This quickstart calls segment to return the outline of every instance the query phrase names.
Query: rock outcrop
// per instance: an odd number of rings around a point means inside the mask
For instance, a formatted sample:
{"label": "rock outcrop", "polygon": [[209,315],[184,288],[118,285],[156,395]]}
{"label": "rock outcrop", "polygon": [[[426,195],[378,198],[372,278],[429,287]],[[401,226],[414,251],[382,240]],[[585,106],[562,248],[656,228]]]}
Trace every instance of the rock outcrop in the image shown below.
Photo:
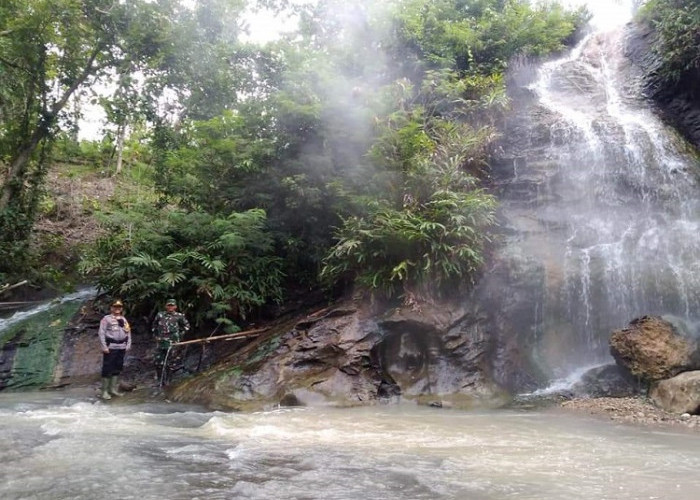
{"label": "rock outcrop", "polygon": [[[90,301],[71,300],[47,305],[40,311],[0,332],[0,389],[19,390],[31,390],[69,386],[89,386],[99,381],[102,357],[97,336],[98,324],[106,308]],[[150,357],[152,342],[151,335],[140,325],[134,331],[132,347],[126,358],[124,379],[135,380],[153,379]],[[123,380],[122,388],[133,387],[132,383]]]}
{"label": "rock outcrop", "polygon": [[655,404],[667,411],[680,414],[687,413],[692,415],[696,415],[700,414],[700,371],[687,371],[669,379],[661,381],[654,385],[649,394],[650,397]]}
{"label": "rock outcrop", "polygon": [[613,332],[610,339],[610,352],[618,364],[629,370],[631,374],[648,382],[658,381],[672,377],[684,371],[692,370],[700,368],[698,345],[694,340],[682,337],[671,323],[658,316],[646,316],[632,320],[628,327]]}
{"label": "rock outcrop", "polygon": [[662,62],[660,56],[653,50],[657,35],[652,26],[642,25],[631,25],[626,43],[625,54],[632,62],[640,68],[644,79],[644,91],[646,95],[657,103],[664,119],[675,127],[683,136],[700,149],[700,84],[700,68],[690,68],[680,73],[674,85],[670,85],[661,79],[659,68]]}
{"label": "rock outcrop", "polygon": [[345,304],[334,308],[320,316],[312,316],[300,321],[281,323],[267,333],[198,376],[184,381],[172,390],[171,397],[177,401],[198,403],[221,409],[254,410],[277,406],[312,405],[346,406],[372,404],[384,400],[407,399],[421,404],[461,407],[502,405],[507,399],[506,393],[492,381],[487,356],[490,346],[477,321],[458,306],[424,306],[422,312],[398,308],[380,316],[368,311],[367,305]]}

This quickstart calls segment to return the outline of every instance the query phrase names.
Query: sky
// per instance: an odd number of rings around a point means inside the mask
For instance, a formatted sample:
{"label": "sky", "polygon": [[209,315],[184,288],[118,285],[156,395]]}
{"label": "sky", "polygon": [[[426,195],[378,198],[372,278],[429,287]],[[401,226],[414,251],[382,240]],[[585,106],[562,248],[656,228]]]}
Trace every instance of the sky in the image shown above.
{"label": "sky", "polygon": [[591,23],[594,27],[603,30],[613,29],[622,25],[631,20],[633,12],[633,6],[636,0],[559,0],[565,5],[573,7],[578,7],[585,4],[593,15]]}

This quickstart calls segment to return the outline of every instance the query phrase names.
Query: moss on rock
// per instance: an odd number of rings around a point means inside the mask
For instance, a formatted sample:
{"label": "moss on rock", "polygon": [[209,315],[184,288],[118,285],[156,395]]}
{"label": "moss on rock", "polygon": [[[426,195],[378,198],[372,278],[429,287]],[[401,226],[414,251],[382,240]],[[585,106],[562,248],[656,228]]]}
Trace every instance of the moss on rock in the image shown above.
{"label": "moss on rock", "polygon": [[4,354],[9,354],[5,369],[8,370],[7,364],[9,364],[9,374],[4,383],[4,388],[12,390],[34,388],[40,388],[52,383],[55,367],[59,356],[66,325],[79,309],[81,303],[75,302],[67,302],[55,305],[52,309],[37,314],[12,326],[0,333],[0,351]]}

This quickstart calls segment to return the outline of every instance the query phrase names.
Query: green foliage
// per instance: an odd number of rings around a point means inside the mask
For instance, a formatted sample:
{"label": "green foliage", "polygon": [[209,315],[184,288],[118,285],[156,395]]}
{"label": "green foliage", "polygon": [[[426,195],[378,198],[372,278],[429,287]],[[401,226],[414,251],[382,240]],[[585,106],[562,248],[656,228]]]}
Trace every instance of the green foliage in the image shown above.
{"label": "green foliage", "polygon": [[[331,242],[332,226],[338,223],[338,169],[347,165],[344,157],[354,154],[353,159],[366,150],[366,145],[342,156],[335,149],[336,143],[329,144],[321,133],[324,128],[322,112],[329,102],[313,90],[316,74],[294,67],[280,79],[275,79],[268,84],[279,88],[275,92],[251,97],[233,112],[227,112],[205,121],[187,121],[176,131],[161,125],[157,131],[155,146],[156,185],[161,194],[163,203],[172,202],[186,209],[199,209],[214,213],[253,208],[264,208],[268,216],[268,226],[274,238],[277,252],[285,261],[285,273],[292,281],[291,286],[315,284],[322,256]],[[349,141],[340,142],[340,136],[355,133],[352,123],[345,123],[337,136],[331,137],[341,147],[349,147]],[[275,64],[287,64],[299,54],[290,48],[285,54],[286,63],[281,63],[275,58]]]}
{"label": "green foliage", "polygon": [[243,115],[227,112],[208,121],[188,122],[178,134],[171,137],[171,141],[161,152],[156,167],[158,188],[164,197],[164,201],[174,201],[184,208],[199,208],[215,213],[234,209],[231,205],[244,206],[254,205],[246,196],[248,185],[270,162],[274,152],[273,140],[263,135],[265,127],[253,128]]}
{"label": "green foliage", "polygon": [[[118,91],[102,103],[118,133],[101,144],[79,144],[62,136],[58,149],[70,168],[109,172],[114,151],[126,126],[136,130],[123,148],[129,179],[149,192],[152,181],[158,198],[131,196],[110,202],[103,226],[105,234],[87,254],[81,267],[105,289],[123,296],[146,313],[165,297],[175,295],[198,320],[215,319],[230,328],[247,312],[290,291],[319,287],[319,272],[327,282],[352,281],[394,295],[439,293],[460,282],[470,283],[478,269],[493,221],[494,199],[481,189],[480,179],[487,171],[490,148],[503,113],[509,108],[503,73],[513,56],[538,56],[561,48],[585,19],[585,13],[516,0],[396,0],[389,2],[323,0],[295,8],[302,22],[299,33],[261,48],[239,42],[240,13],[248,1],[202,0],[184,8],[178,0],[120,2],[94,1],[86,9],[86,33],[109,35],[97,58],[104,67],[89,76],[110,74]],[[26,1],[14,0],[5,13],[40,22],[28,14]],[[0,91],[12,96],[17,110],[24,101],[11,85]],[[89,50],[92,42],[76,43],[85,33],[76,31],[74,49]],[[4,37],[0,35],[0,71],[16,72],[11,65],[2,65]],[[79,2],[60,0],[69,13],[76,15]],[[30,215],[23,230],[30,231],[33,219],[25,204],[17,212]],[[176,105],[163,104],[164,88]],[[114,49],[118,42],[134,54]],[[100,15],[108,2],[116,8]],[[40,9],[49,9],[51,2],[39,2]],[[108,31],[100,22],[113,22]],[[43,99],[33,101],[39,111]],[[143,129],[153,123],[150,136]],[[53,128],[65,122],[53,119]]]}
{"label": "green foliage", "polygon": [[493,223],[494,200],[481,192],[462,194],[451,192],[440,192],[416,211],[378,207],[365,218],[352,217],[346,220],[338,236],[338,242],[329,254],[323,275],[335,281],[341,276],[349,274],[360,284],[368,288],[381,290],[389,297],[409,294],[427,297],[446,291],[449,286],[458,286],[461,280],[469,282],[483,261],[484,228]]}
{"label": "green foliage", "polygon": [[397,38],[393,48],[409,65],[424,69],[451,68],[466,74],[489,74],[502,71],[514,56],[540,56],[562,49],[572,36],[590,17],[584,9],[576,11],[565,11],[559,4],[531,3],[519,0],[480,0],[471,2],[450,0],[409,0],[404,2],[396,2],[394,28]]}
{"label": "green foliage", "polygon": [[[484,246],[488,241],[488,228],[495,223],[495,198],[478,188],[478,179],[466,173],[471,157],[489,142],[490,137],[467,126],[437,121],[431,125],[435,135],[430,140],[431,148],[415,149],[410,157],[403,157],[404,148],[399,146],[392,151],[384,150],[385,157],[394,158],[403,171],[393,197],[371,205],[366,216],[353,216],[346,219],[337,234],[337,241],[326,258],[322,276],[332,282],[346,278],[370,289],[382,291],[386,295],[415,299],[438,295],[462,284],[470,284],[483,261]],[[410,143],[415,140],[411,134],[402,136]],[[393,137],[399,144],[403,138]]]}
{"label": "green foliage", "polygon": [[62,128],[74,130],[75,116],[67,110],[73,99],[91,86],[99,78],[115,73],[119,74],[141,72],[148,75],[172,43],[169,19],[177,13],[172,2],[92,0],[84,2],[72,0],[8,0],[0,4],[0,162],[3,174],[0,186],[0,251],[3,255],[0,273],[16,273],[25,271],[29,264],[24,257],[51,156],[51,141]]}
{"label": "green foliage", "polygon": [[227,317],[242,318],[254,307],[279,299],[281,292],[280,260],[272,252],[272,240],[265,230],[265,213],[261,210],[251,210],[222,217],[201,212],[163,211],[145,207],[127,212],[120,212],[106,217],[107,232],[80,264],[83,274],[95,276],[101,288],[125,299],[134,313],[149,313],[170,297],[177,298],[182,310],[190,314],[196,324],[205,320],[218,320],[234,328]]}
{"label": "green foliage", "polygon": [[649,0],[640,11],[641,19],[653,26],[658,36],[654,44],[653,49],[662,62],[659,72],[662,81],[671,85],[677,83],[684,74],[700,74],[700,4],[695,0]]}

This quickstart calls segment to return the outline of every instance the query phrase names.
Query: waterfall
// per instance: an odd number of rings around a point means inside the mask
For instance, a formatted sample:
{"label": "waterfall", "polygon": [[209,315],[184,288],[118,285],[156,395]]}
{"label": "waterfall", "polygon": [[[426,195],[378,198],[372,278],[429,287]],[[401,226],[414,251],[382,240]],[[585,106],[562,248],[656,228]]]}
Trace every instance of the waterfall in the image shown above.
{"label": "waterfall", "polygon": [[626,326],[631,319],[647,314],[666,315],[696,334],[700,311],[700,200],[697,153],[659,120],[641,94],[641,77],[624,57],[626,27],[590,33],[570,54],[541,66],[534,80],[520,89],[524,102],[507,128],[504,158],[494,173],[502,203],[503,233],[495,269],[481,286],[482,297],[492,297],[499,286],[508,290],[505,297],[492,301],[493,325],[504,346],[516,335],[520,350],[529,352],[533,363],[549,378],[563,377],[580,367],[609,361],[608,338],[612,330]]}

